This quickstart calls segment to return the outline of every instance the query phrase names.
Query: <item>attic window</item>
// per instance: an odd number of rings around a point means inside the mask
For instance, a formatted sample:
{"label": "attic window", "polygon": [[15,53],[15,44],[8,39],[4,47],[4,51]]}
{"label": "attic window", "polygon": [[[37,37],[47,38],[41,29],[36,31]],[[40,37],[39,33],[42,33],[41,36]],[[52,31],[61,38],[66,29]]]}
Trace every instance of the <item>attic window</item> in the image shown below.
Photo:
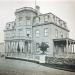
{"label": "attic window", "polygon": [[50,15],[45,15],[44,17],[44,21],[47,22],[48,22],[49,16]]}
{"label": "attic window", "polygon": [[36,19],[36,23],[39,23],[40,19],[38,16]]}
{"label": "attic window", "polygon": [[9,26],[10,28],[10,23]]}
{"label": "attic window", "polygon": [[19,17],[19,21],[22,21],[22,17]]}

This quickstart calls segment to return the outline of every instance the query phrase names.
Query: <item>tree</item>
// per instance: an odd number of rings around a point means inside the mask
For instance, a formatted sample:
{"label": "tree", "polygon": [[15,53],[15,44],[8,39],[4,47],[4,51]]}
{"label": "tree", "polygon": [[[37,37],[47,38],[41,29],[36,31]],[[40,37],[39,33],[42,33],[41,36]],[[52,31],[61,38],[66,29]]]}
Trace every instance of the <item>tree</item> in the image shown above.
{"label": "tree", "polygon": [[17,48],[18,53],[20,53],[20,51],[19,42]]}
{"label": "tree", "polygon": [[49,48],[48,44],[47,44],[44,42],[42,42],[39,46],[39,47],[42,52],[42,54],[45,54],[45,50],[46,52],[48,47]]}

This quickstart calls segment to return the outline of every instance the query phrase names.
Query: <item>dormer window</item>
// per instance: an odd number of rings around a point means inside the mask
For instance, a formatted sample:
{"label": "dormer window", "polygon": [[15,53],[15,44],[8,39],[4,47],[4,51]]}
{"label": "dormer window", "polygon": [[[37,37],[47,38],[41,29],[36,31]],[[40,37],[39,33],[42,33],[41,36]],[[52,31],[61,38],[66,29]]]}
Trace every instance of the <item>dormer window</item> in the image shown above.
{"label": "dormer window", "polygon": [[61,27],[62,25],[62,20],[59,20],[59,23]]}
{"label": "dormer window", "polygon": [[22,17],[19,17],[19,21],[22,21]]}
{"label": "dormer window", "polygon": [[55,15],[51,14],[50,13],[51,22],[53,22],[54,24],[55,20]]}
{"label": "dormer window", "polygon": [[30,29],[26,29],[26,35],[29,37],[31,33],[31,30]]}
{"label": "dormer window", "polygon": [[38,16],[36,19],[36,23],[39,23],[40,22],[40,18]]}
{"label": "dormer window", "polygon": [[49,18],[49,15],[45,15],[44,17],[44,21],[47,22],[48,22]]}
{"label": "dormer window", "polygon": [[9,26],[10,28],[10,23]]}
{"label": "dormer window", "polygon": [[64,21],[63,26],[64,24],[64,28],[66,28],[66,23]]}
{"label": "dormer window", "polygon": [[10,25],[11,24],[7,24],[6,27],[6,29],[9,29]]}

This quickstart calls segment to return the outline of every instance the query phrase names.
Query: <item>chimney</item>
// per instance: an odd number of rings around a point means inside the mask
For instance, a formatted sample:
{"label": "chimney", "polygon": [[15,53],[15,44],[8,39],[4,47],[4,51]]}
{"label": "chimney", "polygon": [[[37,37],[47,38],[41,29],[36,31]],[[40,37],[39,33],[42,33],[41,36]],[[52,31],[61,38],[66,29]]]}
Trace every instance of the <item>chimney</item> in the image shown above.
{"label": "chimney", "polygon": [[37,15],[40,15],[40,8],[37,4],[36,7]]}

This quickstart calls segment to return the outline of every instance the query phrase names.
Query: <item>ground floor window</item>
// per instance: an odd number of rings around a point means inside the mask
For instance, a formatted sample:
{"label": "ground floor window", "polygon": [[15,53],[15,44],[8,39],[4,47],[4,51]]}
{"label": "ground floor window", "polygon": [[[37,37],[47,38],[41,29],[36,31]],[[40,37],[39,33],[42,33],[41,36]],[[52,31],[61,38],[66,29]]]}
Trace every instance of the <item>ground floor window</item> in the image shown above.
{"label": "ground floor window", "polygon": [[36,50],[38,53],[39,49],[39,43],[36,43]]}

